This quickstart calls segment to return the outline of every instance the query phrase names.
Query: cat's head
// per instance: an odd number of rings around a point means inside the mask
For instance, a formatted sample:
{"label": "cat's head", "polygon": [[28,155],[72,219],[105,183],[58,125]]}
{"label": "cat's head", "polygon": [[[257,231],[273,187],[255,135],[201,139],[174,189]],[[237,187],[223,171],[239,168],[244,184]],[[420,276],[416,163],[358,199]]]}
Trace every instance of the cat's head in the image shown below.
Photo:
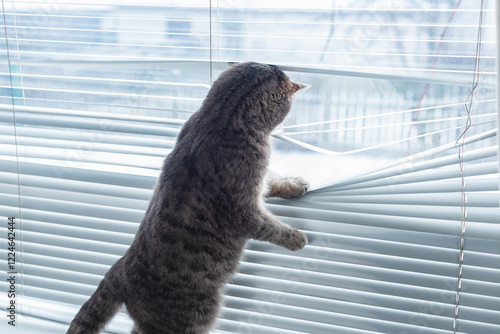
{"label": "cat's head", "polygon": [[296,92],[309,86],[307,85],[293,82],[287,75],[276,66],[251,62],[232,64],[215,82],[209,95],[212,101],[217,101],[218,109],[222,109],[223,117],[231,119],[233,124],[264,132],[269,133],[284,120],[290,110],[293,97]]}

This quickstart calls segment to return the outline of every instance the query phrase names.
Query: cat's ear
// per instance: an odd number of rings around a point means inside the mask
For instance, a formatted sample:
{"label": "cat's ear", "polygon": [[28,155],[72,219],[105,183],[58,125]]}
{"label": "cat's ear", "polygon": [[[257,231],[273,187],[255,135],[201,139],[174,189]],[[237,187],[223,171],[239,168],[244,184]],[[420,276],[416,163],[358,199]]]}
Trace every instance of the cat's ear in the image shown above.
{"label": "cat's ear", "polygon": [[227,62],[228,66],[230,67],[238,63],[236,62]]}
{"label": "cat's ear", "polygon": [[293,94],[300,90],[309,88],[310,86],[311,85],[300,83],[292,82],[292,94]]}

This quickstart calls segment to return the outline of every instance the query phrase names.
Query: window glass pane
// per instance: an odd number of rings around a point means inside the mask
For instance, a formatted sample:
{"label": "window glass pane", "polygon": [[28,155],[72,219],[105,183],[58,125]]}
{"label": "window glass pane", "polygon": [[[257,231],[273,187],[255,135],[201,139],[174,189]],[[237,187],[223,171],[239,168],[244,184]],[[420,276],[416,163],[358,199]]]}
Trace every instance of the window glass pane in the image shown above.
{"label": "window glass pane", "polygon": [[[285,134],[289,142],[276,140],[272,167],[279,173],[307,175],[314,183],[334,178],[456,141],[465,128],[467,112],[464,104],[471,90],[475,64],[478,28],[480,15],[479,4],[471,1],[425,2],[396,2],[316,1],[312,3],[272,1],[228,2],[221,2],[215,13],[217,32],[215,58],[222,61],[241,61],[252,60],[275,64],[309,68],[288,72],[293,79],[313,85],[310,89],[297,95],[292,112],[278,134]],[[480,47],[480,62],[477,70],[480,74],[481,80],[474,94],[472,125],[468,135],[484,132],[496,128],[495,95],[495,46],[493,1],[486,1]],[[493,145],[496,139],[492,138],[477,145]],[[305,148],[306,144],[315,146],[318,152]],[[303,142],[302,147],[289,141]]]}
{"label": "window glass pane", "polygon": [[[279,174],[304,176],[317,189],[302,198],[268,200],[266,206],[283,221],[307,233],[310,245],[296,253],[265,243],[251,241],[238,273],[227,286],[225,306],[219,324],[222,330],[235,333],[338,333],[449,332],[458,317],[460,332],[499,333],[498,292],[500,241],[496,134],[494,1],[486,0],[482,18],[479,0],[423,1],[389,1],[317,0],[310,2],[268,0],[86,1],[18,0],[4,3],[6,29],[0,29],[0,132],[2,138],[0,173],[2,216],[22,217],[23,306],[27,315],[60,323],[69,322],[112,264],[126,251],[144,214],[163,161],[172,148],[183,122],[199,108],[211,85],[228,62],[257,61],[280,65],[293,80],[313,85],[297,94],[292,111],[284,124],[273,133],[272,169]],[[130,333],[131,322],[123,312],[108,328],[119,333]],[[456,139],[465,138],[465,169],[461,175]],[[463,266],[459,316],[455,316],[460,262]],[[467,124],[467,109],[472,110],[467,135],[460,137]],[[468,106],[467,101],[476,79],[479,83]],[[459,261],[461,240],[465,245],[463,262]],[[460,221],[467,211],[466,233]],[[7,250],[6,239],[0,240],[0,247]]]}

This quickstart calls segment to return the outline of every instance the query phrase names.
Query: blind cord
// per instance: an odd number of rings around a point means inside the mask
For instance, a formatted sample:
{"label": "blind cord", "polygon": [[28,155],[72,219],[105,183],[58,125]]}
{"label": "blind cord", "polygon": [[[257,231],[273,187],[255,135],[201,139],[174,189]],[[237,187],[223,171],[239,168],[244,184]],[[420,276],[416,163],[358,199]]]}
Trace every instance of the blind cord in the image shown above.
{"label": "blind cord", "polygon": [[[11,89],[11,96],[13,120],[13,125],[14,139],[16,162],[17,179],[18,201],[18,220],[16,226],[17,238],[19,241],[19,249],[16,262],[20,269],[20,281],[18,286],[20,293],[16,295],[23,297],[23,290],[24,282],[22,273],[23,271],[23,263],[22,256],[23,252],[22,215],[22,204],[21,191],[20,174],[19,155],[18,140],[16,124],[17,124],[16,117],[13,77],[12,73],[11,58],[8,37],[5,8],[4,0],[2,0],[2,13],[4,25],[4,30],[6,47],[7,59],[9,71],[9,77]],[[19,313],[23,314],[22,302],[18,302],[17,304],[19,308]]]}
{"label": "blind cord", "polygon": [[464,169],[464,159],[465,141],[468,131],[472,124],[472,109],[474,101],[474,94],[479,82],[479,71],[481,51],[482,30],[484,7],[484,0],[481,0],[475,55],[475,59],[472,84],[471,90],[464,103],[467,114],[466,124],[464,130],[457,140],[457,144],[461,139],[461,144],[459,147],[459,152],[458,156],[459,160],[459,165],[461,177],[461,185],[462,189],[461,194],[461,214],[460,237],[460,247],[458,267],[458,275],[453,326],[454,334],[456,334],[458,329],[458,322],[460,299],[460,293],[462,286],[462,280],[465,244],[465,239],[467,212],[467,199]]}

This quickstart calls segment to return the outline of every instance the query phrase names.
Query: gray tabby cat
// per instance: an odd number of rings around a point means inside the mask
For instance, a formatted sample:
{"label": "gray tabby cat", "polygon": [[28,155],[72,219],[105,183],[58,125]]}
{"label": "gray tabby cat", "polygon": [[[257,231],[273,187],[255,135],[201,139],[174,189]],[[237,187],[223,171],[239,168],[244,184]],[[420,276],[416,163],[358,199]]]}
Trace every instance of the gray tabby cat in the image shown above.
{"label": "gray tabby cat", "polygon": [[294,251],[301,249],[308,243],[303,233],[281,222],[263,207],[263,196],[286,197],[304,195],[309,184],[301,178],[272,179],[265,187],[265,176],[269,155],[269,135],[276,126],[283,121],[290,110],[292,95],[306,85],[294,83],[276,66],[253,63],[235,64],[220,75],[213,85],[201,107],[185,124],[178,137],[175,148],[167,157],[151,201],[133,242],[127,252],[109,270],[93,295],[81,308],[69,327],[68,334],[90,334],[99,332],[124,303],[135,324],[132,333],[151,334],[156,333],[195,334],[208,333],[217,318],[221,300],[221,290],[228,279],[235,271],[248,239],[267,241]]}

